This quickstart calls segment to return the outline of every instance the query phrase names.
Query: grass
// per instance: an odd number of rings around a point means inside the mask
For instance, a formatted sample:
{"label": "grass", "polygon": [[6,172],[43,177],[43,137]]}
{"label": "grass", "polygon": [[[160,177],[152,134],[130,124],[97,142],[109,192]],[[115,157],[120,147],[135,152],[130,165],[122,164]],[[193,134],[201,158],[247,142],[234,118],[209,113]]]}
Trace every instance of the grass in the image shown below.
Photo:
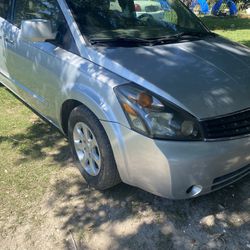
{"label": "grass", "polygon": [[58,156],[57,150],[62,148],[64,142],[62,136],[49,125],[46,124],[39,119],[1,85],[0,86],[0,105],[1,109],[0,116],[0,182],[0,202],[1,206],[0,213],[0,237],[7,230],[12,230],[13,225],[23,224],[28,218],[31,219],[36,215],[31,213],[42,198],[49,183],[50,177],[52,173],[59,170],[59,166],[60,156],[59,161],[55,160]]}
{"label": "grass", "polygon": [[[51,126],[44,123],[39,119],[21,103],[12,96],[4,87],[0,85],[0,105],[1,109],[0,116],[0,188],[0,237],[11,230],[14,230],[15,225],[23,224],[28,220],[33,218],[36,213],[34,211],[41,200],[48,186],[51,175],[57,171],[64,164],[69,156],[68,148],[62,136],[55,130]],[[225,18],[215,17],[201,17],[202,21],[211,29],[221,35],[250,47],[250,18],[229,17]]]}
{"label": "grass", "polygon": [[231,16],[225,17],[203,16],[205,17],[200,17],[203,22],[214,32],[229,39],[247,46],[250,47],[250,18],[246,16],[240,17],[229,17]]}

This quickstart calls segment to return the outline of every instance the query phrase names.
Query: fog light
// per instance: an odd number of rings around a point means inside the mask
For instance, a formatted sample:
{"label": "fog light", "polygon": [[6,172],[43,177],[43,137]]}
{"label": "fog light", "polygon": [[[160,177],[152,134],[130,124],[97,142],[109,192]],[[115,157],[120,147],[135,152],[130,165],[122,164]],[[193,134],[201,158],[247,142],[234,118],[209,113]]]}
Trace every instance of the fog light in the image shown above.
{"label": "fog light", "polygon": [[197,196],[202,190],[202,186],[196,185],[192,185],[194,186],[189,187],[186,192],[186,193],[192,197]]}

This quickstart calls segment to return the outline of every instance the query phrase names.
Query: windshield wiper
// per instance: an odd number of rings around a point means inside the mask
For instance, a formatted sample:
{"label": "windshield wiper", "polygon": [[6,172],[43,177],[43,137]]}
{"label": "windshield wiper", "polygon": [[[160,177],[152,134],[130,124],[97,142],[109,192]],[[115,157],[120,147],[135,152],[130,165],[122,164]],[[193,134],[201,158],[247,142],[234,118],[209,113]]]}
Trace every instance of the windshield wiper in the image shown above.
{"label": "windshield wiper", "polygon": [[181,40],[200,39],[203,37],[208,36],[215,36],[215,34],[211,32],[190,32],[184,31],[186,32],[183,32],[167,36],[156,38],[149,38],[145,39],[141,38],[123,37],[107,38],[90,38],[89,40],[92,46],[96,44],[106,46],[110,44],[112,45],[119,46],[127,47],[134,46],[141,46],[139,45],[146,46],[152,46],[170,43],[174,43],[177,42]]}
{"label": "windshield wiper", "polygon": [[91,45],[95,45],[95,44],[107,46],[109,44],[113,45],[126,47],[135,46],[152,46],[169,43],[178,42],[179,38],[178,36],[164,36],[166,37],[154,38],[145,39],[137,38],[122,38],[124,37],[98,39],[89,39]]}
{"label": "windshield wiper", "polygon": [[186,31],[184,32],[183,32],[171,35],[158,38],[154,39],[151,40],[151,44],[152,46],[156,45],[160,45],[162,44],[178,42],[182,40],[187,40],[200,39],[204,37],[213,36],[214,38],[215,34],[211,32],[196,32]]}
{"label": "windshield wiper", "polygon": [[116,45],[129,46],[133,46],[146,45],[150,45],[151,43],[151,41],[147,39],[138,38],[120,37],[116,37],[114,38],[93,38],[89,39],[91,45],[96,45],[94,44],[103,45],[112,44],[118,46]]}
{"label": "windshield wiper", "polygon": [[151,42],[151,46],[159,45],[164,44],[170,43],[174,43],[179,41],[179,37],[175,35],[169,35],[171,36],[166,36],[158,38],[152,39]]}
{"label": "windshield wiper", "polygon": [[175,35],[180,39],[191,38],[196,38],[209,37],[207,36],[214,37],[215,35],[215,34],[211,32],[207,32],[191,31],[186,31],[182,32]]}

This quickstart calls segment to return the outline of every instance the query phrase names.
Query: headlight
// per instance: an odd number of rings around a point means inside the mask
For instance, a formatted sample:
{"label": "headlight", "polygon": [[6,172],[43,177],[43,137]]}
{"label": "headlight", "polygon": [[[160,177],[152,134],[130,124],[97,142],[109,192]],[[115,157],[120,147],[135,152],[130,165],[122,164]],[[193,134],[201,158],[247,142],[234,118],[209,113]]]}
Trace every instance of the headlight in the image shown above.
{"label": "headlight", "polygon": [[147,90],[135,84],[127,84],[116,87],[114,90],[127,117],[132,129],[142,134],[152,138],[158,139],[181,140],[201,140],[201,135],[199,123],[194,117],[185,111],[180,109]]}

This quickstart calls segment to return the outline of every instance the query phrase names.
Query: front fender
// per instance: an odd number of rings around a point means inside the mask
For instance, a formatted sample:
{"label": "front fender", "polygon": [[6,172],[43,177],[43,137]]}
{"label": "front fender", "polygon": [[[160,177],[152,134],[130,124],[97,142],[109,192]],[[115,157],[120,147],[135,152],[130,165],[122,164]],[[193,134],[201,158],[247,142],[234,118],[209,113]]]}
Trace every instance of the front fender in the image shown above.
{"label": "front fender", "polygon": [[[125,153],[124,142],[122,135],[121,127],[130,127],[128,123],[127,119],[113,90],[114,88],[106,89],[104,95],[100,95],[98,91],[95,91],[91,88],[85,85],[79,84],[70,90],[70,95],[67,95],[68,100],[73,100],[77,101],[81,103],[91,110],[101,122],[106,132],[110,142],[114,155],[117,166],[120,176],[123,181],[128,182],[129,178],[129,174],[127,170],[127,158]],[[61,103],[61,108],[64,103]]]}
{"label": "front fender", "polygon": [[99,120],[123,124],[125,126],[130,127],[124,113],[112,88],[108,87],[102,92],[102,96],[97,89],[95,90],[88,86],[81,84],[76,84],[71,90],[69,95],[67,95],[67,99],[75,100],[81,103],[91,110],[96,116]]}

